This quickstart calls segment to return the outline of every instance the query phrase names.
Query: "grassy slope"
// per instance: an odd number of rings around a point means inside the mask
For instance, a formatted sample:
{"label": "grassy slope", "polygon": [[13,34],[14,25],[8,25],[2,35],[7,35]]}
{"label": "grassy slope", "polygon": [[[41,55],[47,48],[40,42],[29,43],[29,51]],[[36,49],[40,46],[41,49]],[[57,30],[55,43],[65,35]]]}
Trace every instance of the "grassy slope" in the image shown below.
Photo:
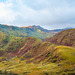
{"label": "grassy slope", "polygon": [[[1,44],[0,44],[0,50],[5,51],[8,50],[9,47],[11,47],[13,52],[13,49],[15,50],[16,49],[15,47],[17,47],[18,43],[22,40],[22,37],[16,37],[12,35],[9,36],[9,35],[4,34],[3,32],[0,32],[1,34],[0,34],[0,39],[1,41],[0,42]],[[13,45],[15,46],[13,47]],[[12,47],[11,44],[12,44]],[[13,43],[13,44],[12,43]],[[13,48],[12,48],[13,47]],[[10,50],[11,50],[11,49]]]}
{"label": "grassy slope", "polygon": [[74,47],[75,45],[75,29],[67,29],[69,30],[65,30],[58,33],[52,37],[50,38],[45,39],[47,40],[45,41],[50,42],[60,45],[60,44],[63,45],[70,46]]}
{"label": "grassy slope", "polygon": [[[14,58],[10,59],[7,61],[2,61],[0,64],[0,70],[2,70],[2,72],[6,70],[8,72],[12,72],[16,74],[21,74],[19,75],[23,74],[21,75],[25,74],[32,75],[44,75],[48,74],[49,75],[54,74],[52,75],[56,74],[54,75],[58,74],[56,75],[69,74],[75,74],[75,68],[74,70],[75,64],[75,59],[74,61],[75,55],[75,49],[71,47],[63,46],[52,46],[54,45],[47,43],[49,44],[45,43],[47,48],[45,49],[49,52],[51,52],[51,55],[47,56],[49,55],[46,56],[47,58],[48,56],[48,60],[46,60],[45,55],[43,58],[45,58],[44,60],[38,63],[34,64],[35,63],[34,60],[35,59],[35,60],[37,63],[39,60],[40,58],[41,60],[42,54],[43,53],[38,54],[37,51],[36,51],[34,55],[34,49],[33,52],[32,51],[31,49],[28,53],[31,52],[32,52],[32,54],[30,54],[34,56],[35,57],[32,57],[28,60],[28,57],[26,60],[26,57],[23,61],[22,58],[24,58],[25,55],[24,55],[20,57],[15,56]],[[28,64],[27,61],[28,61],[32,59],[33,60],[32,62]],[[37,47],[40,48],[36,50],[43,49],[41,50],[40,53],[42,50],[46,51],[44,49],[40,47],[41,48]],[[41,57],[40,57],[37,59],[34,58],[37,58],[36,57],[36,56],[40,56],[41,55]],[[53,49],[53,50],[50,48],[50,44],[51,46]],[[43,54],[48,54],[46,53],[48,52],[44,53]],[[55,57],[59,56],[58,57],[58,58]],[[44,44],[43,47],[45,46]],[[48,49],[49,48],[51,49]]]}
{"label": "grassy slope", "polygon": [[22,38],[21,37],[9,36],[5,35],[2,31],[0,37],[1,38],[0,51],[5,51],[4,54],[5,55],[0,56],[0,69],[3,73],[6,72],[11,73],[9,72],[16,74],[22,75],[26,74],[31,75],[55,75],[70,74],[70,75],[75,74],[75,49],[74,47],[62,46],[61,45],[57,46],[56,45],[49,42],[43,42],[41,39],[32,37]]}

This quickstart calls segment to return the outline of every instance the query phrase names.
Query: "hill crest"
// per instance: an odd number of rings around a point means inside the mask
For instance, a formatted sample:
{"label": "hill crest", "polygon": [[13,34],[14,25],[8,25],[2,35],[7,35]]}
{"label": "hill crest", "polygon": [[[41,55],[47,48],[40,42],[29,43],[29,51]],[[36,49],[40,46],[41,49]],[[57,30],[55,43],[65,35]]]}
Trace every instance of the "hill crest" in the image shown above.
{"label": "hill crest", "polygon": [[46,38],[47,43],[48,42],[50,42],[60,45],[71,46],[75,46],[75,29],[67,29],[69,30],[65,30],[58,33],[52,37],[48,38]]}

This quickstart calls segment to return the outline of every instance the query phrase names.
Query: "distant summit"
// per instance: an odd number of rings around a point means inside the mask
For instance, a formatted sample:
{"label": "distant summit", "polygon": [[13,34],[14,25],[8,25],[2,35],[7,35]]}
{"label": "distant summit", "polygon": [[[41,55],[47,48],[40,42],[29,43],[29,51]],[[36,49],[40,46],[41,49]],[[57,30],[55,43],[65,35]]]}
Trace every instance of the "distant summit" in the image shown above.
{"label": "distant summit", "polygon": [[59,29],[49,30],[45,29],[42,27],[38,25],[39,26],[34,25],[32,26],[23,26],[20,28],[26,28],[24,29],[28,28],[33,29],[37,29],[35,30],[39,29],[44,32],[50,33],[54,33],[55,34],[61,31],[63,31],[69,29],[74,29],[72,27],[62,28],[64,29]]}
{"label": "distant summit", "polygon": [[45,29],[40,26],[32,25],[34,26],[23,26],[20,28],[26,28],[24,29],[28,28],[38,30],[38,29],[44,32],[50,33],[49,32],[51,31],[46,29]]}

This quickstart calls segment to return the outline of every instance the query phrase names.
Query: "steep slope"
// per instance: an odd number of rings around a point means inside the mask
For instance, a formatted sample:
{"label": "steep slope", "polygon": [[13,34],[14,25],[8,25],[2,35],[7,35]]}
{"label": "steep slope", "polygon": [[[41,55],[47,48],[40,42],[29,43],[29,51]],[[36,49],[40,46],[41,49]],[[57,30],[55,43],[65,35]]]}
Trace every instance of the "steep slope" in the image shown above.
{"label": "steep slope", "polygon": [[22,37],[16,37],[12,35],[7,35],[2,32],[1,36],[0,34],[1,39],[0,40],[1,40],[0,43],[0,50],[5,51],[10,50],[7,48],[11,47],[10,52],[11,50],[12,48],[12,52],[14,48],[14,51],[16,47],[17,49],[17,46],[22,39]]}
{"label": "steep slope", "polygon": [[23,55],[31,49],[42,42],[42,40],[37,38],[32,37],[28,37],[23,39],[19,42],[18,43],[18,44],[16,48],[16,50],[14,47],[14,44],[9,47],[8,50],[9,50],[10,50],[11,49],[12,50],[11,48],[14,48],[13,50],[14,50],[16,51],[10,52],[10,51],[9,52],[9,55],[7,51],[7,55],[8,57],[11,56],[11,57],[15,55],[19,56],[19,57]]}
{"label": "steep slope", "polygon": [[43,41],[41,39],[32,37],[28,37],[24,38],[20,37],[9,36],[5,36],[5,39],[1,40],[4,42],[1,42],[0,47],[0,51],[4,51],[5,53],[4,52],[4,57],[10,58],[16,55],[19,56],[23,55],[24,54],[29,50],[41,43]]}
{"label": "steep slope", "polygon": [[50,42],[60,45],[71,46],[75,47],[75,29],[67,29],[69,30],[65,30],[58,33],[52,37],[50,38],[45,39],[47,40],[45,41]]}

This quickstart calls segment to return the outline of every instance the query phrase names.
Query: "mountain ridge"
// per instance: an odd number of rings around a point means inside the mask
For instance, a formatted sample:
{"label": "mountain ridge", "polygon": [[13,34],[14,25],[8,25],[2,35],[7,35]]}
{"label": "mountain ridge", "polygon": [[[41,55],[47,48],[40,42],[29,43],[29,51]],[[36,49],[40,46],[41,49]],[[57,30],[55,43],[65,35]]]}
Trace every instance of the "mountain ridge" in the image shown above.
{"label": "mountain ridge", "polygon": [[53,35],[55,34],[53,33],[49,33],[42,31],[41,30],[37,28],[38,29],[25,28],[27,29],[23,28],[22,28],[14,26],[9,26],[0,24],[0,31],[4,32],[5,34],[12,35],[20,37],[29,37],[29,36],[43,38],[49,37]]}

